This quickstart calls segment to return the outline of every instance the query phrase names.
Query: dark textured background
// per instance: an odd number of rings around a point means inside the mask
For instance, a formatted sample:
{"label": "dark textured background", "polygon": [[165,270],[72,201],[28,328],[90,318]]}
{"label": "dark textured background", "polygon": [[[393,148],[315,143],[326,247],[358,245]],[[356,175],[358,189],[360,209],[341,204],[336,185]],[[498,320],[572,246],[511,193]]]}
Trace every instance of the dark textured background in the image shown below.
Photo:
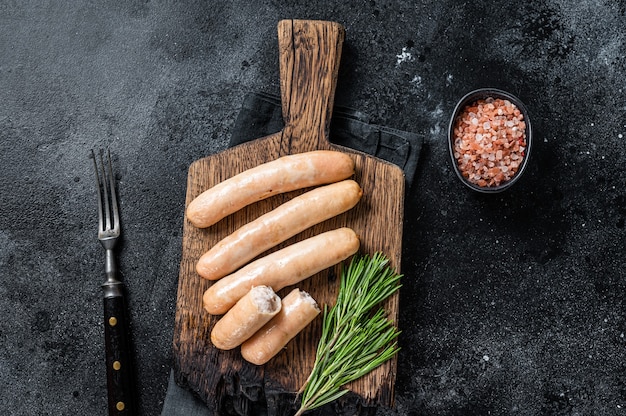
{"label": "dark textured background", "polygon": [[[2,1],[0,7],[0,406],[9,415],[105,415],[106,405],[101,316],[102,250],[95,238],[95,194],[88,150],[109,146],[118,172],[124,229],[120,266],[129,292],[143,415],[159,415],[169,373],[187,168],[192,161],[223,149],[246,91],[278,92],[277,21],[283,18],[331,19],[345,25],[347,32],[336,102],[369,112],[373,122],[427,135],[416,183],[407,198],[400,324],[402,328],[396,409],[379,411],[384,415],[626,415],[625,219],[626,215],[626,56],[625,7],[623,2],[582,0],[512,1],[258,1],[211,2],[191,1]],[[456,101],[469,90],[486,86],[500,87],[521,97],[530,109],[537,140],[528,173],[510,192],[497,196],[477,195],[463,188],[450,169],[445,141],[448,119]]]}

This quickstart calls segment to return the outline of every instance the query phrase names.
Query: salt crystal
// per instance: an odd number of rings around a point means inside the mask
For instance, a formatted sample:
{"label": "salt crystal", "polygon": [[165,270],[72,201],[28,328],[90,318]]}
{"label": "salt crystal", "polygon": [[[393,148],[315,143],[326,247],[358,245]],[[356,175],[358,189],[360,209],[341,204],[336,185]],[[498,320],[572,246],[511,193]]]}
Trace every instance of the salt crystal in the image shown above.
{"label": "salt crystal", "polygon": [[411,61],[413,60],[413,57],[411,53],[407,52],[407,47],[403,47],[402,50],[401,54],[397,55],[396,54],[397,59],[396,66],[399,66],[401,63]]}
{"label": "salt crystal", "polygon": [[[525,127],[525,123],[521,121],[524,117],[513,115],[521,113],[510,101],[490,98],[489,100],[478,100],[470,106],[479,109],[474,112],[466,112],[459,117],[454,135],[460,139],[455,141],[453,149],[464,177],[480,186],[494,186],[513,178],[518,170],[523,156],[519,153],[525,151],[526,146],[522,146]],[[483,114],[483,110],[488,113]]]}

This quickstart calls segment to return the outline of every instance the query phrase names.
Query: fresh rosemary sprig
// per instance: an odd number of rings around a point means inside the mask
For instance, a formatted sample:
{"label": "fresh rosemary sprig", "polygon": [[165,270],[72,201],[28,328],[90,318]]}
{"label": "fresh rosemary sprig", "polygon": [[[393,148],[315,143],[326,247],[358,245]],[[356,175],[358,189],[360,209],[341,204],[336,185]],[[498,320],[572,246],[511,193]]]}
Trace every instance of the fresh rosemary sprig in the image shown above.
{"label": "fresh rosemary sprig", "polygon": [[[348,392],[343,386],[368,373],[394,356],[399,349],[397,342],[398,330],[379,304],[399,289],[402,275],[398,274],[388,265],[389,260],[379,252],[372,256],[364,255],[355,255],[346,270],[342,265],[340,287],[336,303],[332,308],[324,307],[322,334],[319,342],[312,372],[299,393],[302,393],[301,407],[294,416],[300,416],[305,412],[322,406],[339,398]],[[378,311],[372,311],[378,305]]]}

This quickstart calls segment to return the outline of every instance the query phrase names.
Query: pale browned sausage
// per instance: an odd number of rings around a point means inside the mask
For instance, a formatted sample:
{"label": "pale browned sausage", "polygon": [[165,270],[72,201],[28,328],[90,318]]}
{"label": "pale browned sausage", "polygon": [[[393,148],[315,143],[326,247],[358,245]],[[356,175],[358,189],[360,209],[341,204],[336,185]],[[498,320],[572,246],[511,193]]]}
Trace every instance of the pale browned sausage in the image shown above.
{"label": "pale browned sausage", "polygon": [[211,340],[215,347],[225,350],[233,349],[250,337],[261,328],[279,312],[282,306],[280,299],[269,286],[257,286],[253,288],[244,296],[216,323],[211,333]]}
{"label": "pale browned sausage", "polygon": [[315,318],[321,312],[315,300],[307,293],[296,288],[282,299],[282,306],[280,312],[275,316],[263,327],[241,345],[241,353],[244,359],[254,364],[259,365],[264,364],[277,354],[280,350]]}
{"label": "pale browned sausage", "polygon": [[203,295],[203,304],[207,312],[218,315],[226,312],[253,287],[259,285],[266,285],[271,287],[276,291],[299,282],[346,259],[357,252],[360,244],[356,233],[349,228],[341,228],[329,231],[288,246],[250,263],[237,271],[215,282]]}
{"label": "pale browned sausage", "polygon": [[210,280],[217,280],[236,270],[263,252],[314,225],[340,214],[354,207],[361,197],[363,192],[359,185],[354,180],[346,180],[317,188],[296,197],[242,227],[219,242],[201,257],[196,265],[196,269],[199,275]]}
{"label": "pale browned sausage", "polygon": [[250,169],[219,183],[196,197],[188,206],[186,211],[187,217],[194,226],[201,228],[208,227],[225,217],[250,204],[277,194],[313,186],[335,182],[345,179],[354,174],[355,162],[346,154],[335,151],[314,151],[285,156]]}

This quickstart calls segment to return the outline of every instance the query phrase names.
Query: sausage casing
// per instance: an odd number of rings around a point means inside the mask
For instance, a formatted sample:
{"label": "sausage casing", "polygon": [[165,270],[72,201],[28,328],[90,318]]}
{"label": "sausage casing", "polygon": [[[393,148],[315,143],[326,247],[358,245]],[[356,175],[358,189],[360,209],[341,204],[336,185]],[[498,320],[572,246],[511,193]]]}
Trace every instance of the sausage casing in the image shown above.
{"label": "sausage casing", "polygon": [[227,311],[254,286],[265,285],[272,287],[276,291],[299,282],[346,259],[358,251],[360,244],[358,236],[352,229],[344,227],[322,233],[281,249],[252,262],[235,272],[217,281],[204,292],[203,299],[203,304],[206,311],[216,315],[222,314]]}
{"label": "sausage casing", "polygon": [[354,207],[360,199],[363,193],[359,185],[354,180],[346,180],[316,188],[292,199],[240,228],[220,241],[201,257],[196,266],[197,273],[204,278],[211,280],[217,280],[236,270],[263,252],[312,226],[342,213]]}
{"label": "sausage casing", "polygon": [[277,194],[308,187],[336,182],[347,178],[354,174],[355,163],[349,155],[340,152],[320,150],[284,156],[273,161],[265,163],[245,171],[221,182],[197,196],[188,206],[186,212],[187,219],[195,226],[201,228],[209,227],[225,217],[250,204]]}
{"label": "sausage casing", "polygon": [[250,337],[261,328],[279,312],[282,306],[280,299],[269,286],[257,286],[253,288],[234,305],[214,326],[211,333],[211,341],[217,348],[225,350],[233,349]]}
{"label": "sausage casing", "polygon": [[281,349],[314,319],[320,313],[320,309],[314,299],[307,293],[296,288],[282,299],[282,306],[280,312],[251,337],[244,342],[241,346],[241,353],[244,359],[254,364],[259,365],[264,364],[277,354]]}

